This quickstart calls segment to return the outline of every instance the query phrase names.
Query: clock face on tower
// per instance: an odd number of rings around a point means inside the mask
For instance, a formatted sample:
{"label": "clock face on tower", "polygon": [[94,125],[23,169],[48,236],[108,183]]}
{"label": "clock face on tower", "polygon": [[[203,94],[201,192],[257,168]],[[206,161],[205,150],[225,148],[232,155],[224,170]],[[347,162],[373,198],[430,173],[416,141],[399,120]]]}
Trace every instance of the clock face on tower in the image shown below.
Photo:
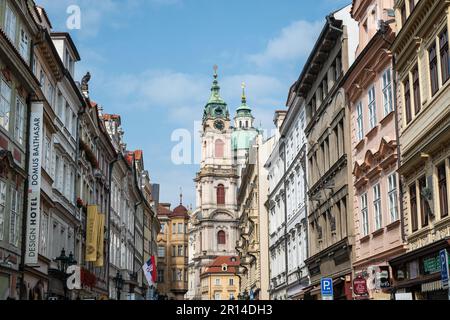
{"label": "clock face on tower", "polygon": [[223,121],[217,120],[216,122],[215,120],[214,127],[218,130],[223,130],[225,126],[224,125]]}

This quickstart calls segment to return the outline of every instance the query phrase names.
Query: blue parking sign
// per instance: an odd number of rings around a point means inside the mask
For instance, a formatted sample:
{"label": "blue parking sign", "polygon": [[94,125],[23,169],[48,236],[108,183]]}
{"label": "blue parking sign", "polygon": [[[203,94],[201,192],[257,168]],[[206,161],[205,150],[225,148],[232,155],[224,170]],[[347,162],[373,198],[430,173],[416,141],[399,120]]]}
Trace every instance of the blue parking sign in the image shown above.
{"label": "blue parking sign", "polygon": [[333,279],[331,278],[322,278],[321,281],[321,293],[322,297],[329,298],[333,298],[334,293],[333,292]]}
{"label": "blue parking sign", "polygon": [[441,278],[444,290],[445,288],[446,290],[449,286],[449,269],[448,254],[446,249],[445,249],[441,251],[440,252],[441,274]]}

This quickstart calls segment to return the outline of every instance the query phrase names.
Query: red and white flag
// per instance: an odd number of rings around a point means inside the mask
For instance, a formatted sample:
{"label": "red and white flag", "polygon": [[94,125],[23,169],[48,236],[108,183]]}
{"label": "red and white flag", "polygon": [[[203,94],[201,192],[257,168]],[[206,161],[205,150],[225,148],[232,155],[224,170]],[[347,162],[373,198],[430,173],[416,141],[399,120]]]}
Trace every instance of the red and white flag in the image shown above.
{"label": "red and white flag", "polygon": [[155,284],[156,284],[157,277],[157,273],[155,261],[155,257],[153,256],[144,264],[143,269],[144,273],[149,284],[151,286]]}

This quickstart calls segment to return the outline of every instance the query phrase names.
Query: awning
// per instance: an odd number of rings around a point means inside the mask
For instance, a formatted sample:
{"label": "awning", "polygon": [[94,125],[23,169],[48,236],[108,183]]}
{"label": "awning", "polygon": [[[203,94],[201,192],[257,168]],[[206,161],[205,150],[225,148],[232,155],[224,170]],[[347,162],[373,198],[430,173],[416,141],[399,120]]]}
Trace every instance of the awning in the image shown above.
{"label": "awning", "polygon": [[430,292],[442,290],[444,289],[441,280],[436,281],[422,284],[422,292]]}

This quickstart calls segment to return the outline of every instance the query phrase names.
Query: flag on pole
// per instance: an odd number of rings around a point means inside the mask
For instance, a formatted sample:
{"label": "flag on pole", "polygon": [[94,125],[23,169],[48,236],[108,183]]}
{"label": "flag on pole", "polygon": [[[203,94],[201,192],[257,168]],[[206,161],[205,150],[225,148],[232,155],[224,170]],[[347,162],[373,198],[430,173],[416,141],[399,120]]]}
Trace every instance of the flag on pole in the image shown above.
{"label": "flag on pole", "polygon": [[143,269],[144,273],[149,284],[151,286],[155,284],[157,279],[157,273],[155,261],[155,257],[154,256],[150,256],[152,257],[144,264]]}

